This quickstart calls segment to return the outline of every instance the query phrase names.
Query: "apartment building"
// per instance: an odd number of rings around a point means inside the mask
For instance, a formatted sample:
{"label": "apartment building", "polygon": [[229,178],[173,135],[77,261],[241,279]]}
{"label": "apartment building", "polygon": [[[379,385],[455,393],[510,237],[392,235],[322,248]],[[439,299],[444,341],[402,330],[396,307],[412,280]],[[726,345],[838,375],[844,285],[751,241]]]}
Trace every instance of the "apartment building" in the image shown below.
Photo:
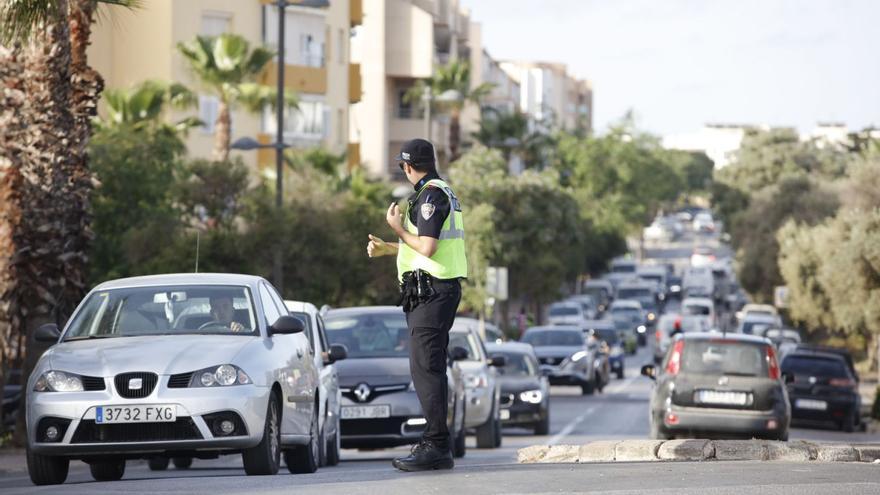
{"label": "apartment building", "polygon": [[[469,11],[462,7],[459,0],[363,0],[363,23],[352,31],[352,61],[361,65],[363,95],[361,101],[352,107],[350,142],[359,143],[361,164],[372,176],[400,179],[400,171],[392,160],[404,141],[417,137],[427,137],[435,143],[441,163],[447,154],[449,121],[447,116],[437,112],[426,119],[424,102],[406,99],[407,92],[421,79],[429,78],[436,67],[456,59],[469,61],[471,68],[471,86],[475,87],[486,80],[482,77],[484,60],[480,25],[470,21]],[[478,128],[480,109],[475,105],[467,105],[460,118],[462,143],[467,143],[472,132]]]}
{"label": "apartment building", "polygon": [[592,133],[593,105],[592,87],[589,81],[578,79],[568,74],[565,64],[542,62],[516,61],[505,61],[500,63],[500,67],[514,80],[520,85],[519,108],[531,118],[535,125],[548,130],[558,128],[574,132]]}
{"label": "apartment building", "polygon": [[[110,7],[106,18],[95,27],[89,52],[90,62],[104,77],[106,86],[113,88],[126,87],[148,79],[180,82],[200,92],[197,115],[206,125],[189,133],[187,145],[191,157],[210,157],[213,139],[213,129],[217,114],[217,100],[201,87],[176,49],[177,43],[189,41],[197,35],[215,36],[224,33],[234,33],[244,37],[254,46],[261,45],[278,48],[278,12],[269,0],[145,0],[137,11]],[[284,129],[285,141],[298,147],[323,146],[336,152],[348,151],[350,163],[359,162],[357,146],[348,142],[349,108],[360,99],[360,66],[351,63],[350,30],[361,22],[363,13],[361,0],[329,0],[324,7],[290,6],[285,11],[285,86],[297,92],[300,100],[299,109],[288,109]],[[232,115],[232,138],[255,137],[262,142],[274,141],[276,123],[273,112],[268,108],[261,114],[252,114],[235,108]],[[275,163],[272,149],[237,153],[251,166],[264,166]],[[273,60],[262,77],[262,83],[276,85],[277,62]],[[174,116],[192,115],[195,111],[186,111]]]}

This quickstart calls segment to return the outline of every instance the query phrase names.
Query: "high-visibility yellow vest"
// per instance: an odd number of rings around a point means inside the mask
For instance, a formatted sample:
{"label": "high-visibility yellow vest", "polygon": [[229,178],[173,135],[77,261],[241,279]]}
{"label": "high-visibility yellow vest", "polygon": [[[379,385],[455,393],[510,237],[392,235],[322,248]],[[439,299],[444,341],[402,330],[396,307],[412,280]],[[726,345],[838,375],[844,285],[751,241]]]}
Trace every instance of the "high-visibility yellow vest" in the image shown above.
{"label": "high-visibility yellow vest", "polygon": [[[467,278],[467,265],[464,235],[464,225],[460,205],[452,190],[447,183],[439,179],[431,179],[418,192],[419,197],[428,186],[433,186],[444,192],[449,199],[450,211],[441,229],[437,250],[430,258],[423,256],[400,240],[397,258],[398,277],[401,281],[404,273],[421,269],[440,279]],[[413,235],[418,235],[418,229],[410,220],[409,206],[407,206],[404,216],[404,228]]]}

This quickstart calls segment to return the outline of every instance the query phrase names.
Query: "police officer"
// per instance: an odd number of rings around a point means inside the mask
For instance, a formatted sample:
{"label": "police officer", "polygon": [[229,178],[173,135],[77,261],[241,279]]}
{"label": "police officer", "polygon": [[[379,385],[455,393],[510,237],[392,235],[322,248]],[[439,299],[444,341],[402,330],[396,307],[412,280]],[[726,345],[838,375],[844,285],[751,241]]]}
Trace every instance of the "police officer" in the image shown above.
{"label": "police officer", "polygon": [[430,141],[415,139],[404,143],[397,158],[398,164],[416,191],[409,197],[402,218],[397,203],[391,203],[385,219],[400,240],[390,244],[370,234],[367,249],[369,257],[396,255],[398,275],[401,286],[401,300],[411,334],[410,351],[410,366],[414,386],[427,422],[421,442],[412,449],[411,455],[395,459],[392,464],[402,471],[417,471],[435,469],[450,469],[454,466],[450,446],[450,433],[447,426],[447,350],[449,335],[461,297],[460,279],[468,277],[461,208],[451,188],[437,174],[434,148]]}

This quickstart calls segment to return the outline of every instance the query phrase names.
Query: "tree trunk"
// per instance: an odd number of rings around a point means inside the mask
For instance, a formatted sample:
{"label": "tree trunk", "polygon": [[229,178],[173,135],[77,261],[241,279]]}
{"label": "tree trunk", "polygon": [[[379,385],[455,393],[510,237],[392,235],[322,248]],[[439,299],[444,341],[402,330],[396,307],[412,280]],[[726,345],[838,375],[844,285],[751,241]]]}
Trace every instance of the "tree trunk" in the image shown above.
{"label": "tree trunk", "polygon": [[215,139],[213,153],[212,153],[214,161],[226,161],[229,155],[231,138],[230,134],[231,130],[231,117],[228,105],[221,97],[218,108],[218,117],[215,123]]}
{"label": "tree trunk", "polygon": [[459,158],[460,134],[460,110],[453,108],[450,113],[449,142],[449,148],[450,152],[449,163],[453,162]]}
{"label": "tree trunk", "polygon": [[[26,128],[22,112],[26,98],[22,76],[21,49],[17,47],[12,49],[0,46],[0,86],[6,90],[0,93],[0,398],[6,382],[6,375],[18,353],[19,331],[19,316],[11,302],[8,291],[15,279],[15,268],[8,262],[13,258],[16,249],[12,234],[20,221],[21,213],[19,208],[22,183],[21,167]],[[4,428],[0,417],[0,434]]]}
{"label": "tree trunk", "polygon": [[[26,94],[24,101],[14,115],[14,125],[23,129],[15,143],[3,142],[2,153],[8,157],[0,194],[10,202],[3,207],[0,231],[0,271],[3,286],[0,290],[0,309],[5,313],[1,319],[11,325],[7,335],[19,342],[23,333],[28,332],[27,344],[33,344],[32,333],[41,324],[52,321],[61,325],[82,297],[86,281],[87,250],[91,237],[89,226],[89,197],[93,186],[85,152],[90,132],[90,119],[94,114],[101,85],[100,77],[84,63],[90,19],[94,12],[91,0],[57,0],[58,15],[51,25],[36,26],[28,45],[22,48],[20,89]],[[26,352],[21,378],[25,382],[44,349],[33,346]],[[24,408],[20,408],[13,444],[25,444]]]}

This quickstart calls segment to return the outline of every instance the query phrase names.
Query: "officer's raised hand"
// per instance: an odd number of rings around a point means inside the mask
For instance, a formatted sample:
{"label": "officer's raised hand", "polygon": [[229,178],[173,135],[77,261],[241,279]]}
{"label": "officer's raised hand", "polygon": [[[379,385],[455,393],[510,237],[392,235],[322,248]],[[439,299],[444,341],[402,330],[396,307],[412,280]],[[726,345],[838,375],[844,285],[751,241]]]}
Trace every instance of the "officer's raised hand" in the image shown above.
{"label": "officer's raised hand", "polygon": [[397,243],[389,243],[371,234],[368,235],[369,241],[367,247],[367,251],[368,257],[374,258],[389,255],[397,255],[398,246]]}
{"label": "officer's raised hand", "polygon": [[403,231],[402,219],[400,210],[398,205],[395,201],[390,205],[386,215],[386,221],[393,231],[400,236]]}

